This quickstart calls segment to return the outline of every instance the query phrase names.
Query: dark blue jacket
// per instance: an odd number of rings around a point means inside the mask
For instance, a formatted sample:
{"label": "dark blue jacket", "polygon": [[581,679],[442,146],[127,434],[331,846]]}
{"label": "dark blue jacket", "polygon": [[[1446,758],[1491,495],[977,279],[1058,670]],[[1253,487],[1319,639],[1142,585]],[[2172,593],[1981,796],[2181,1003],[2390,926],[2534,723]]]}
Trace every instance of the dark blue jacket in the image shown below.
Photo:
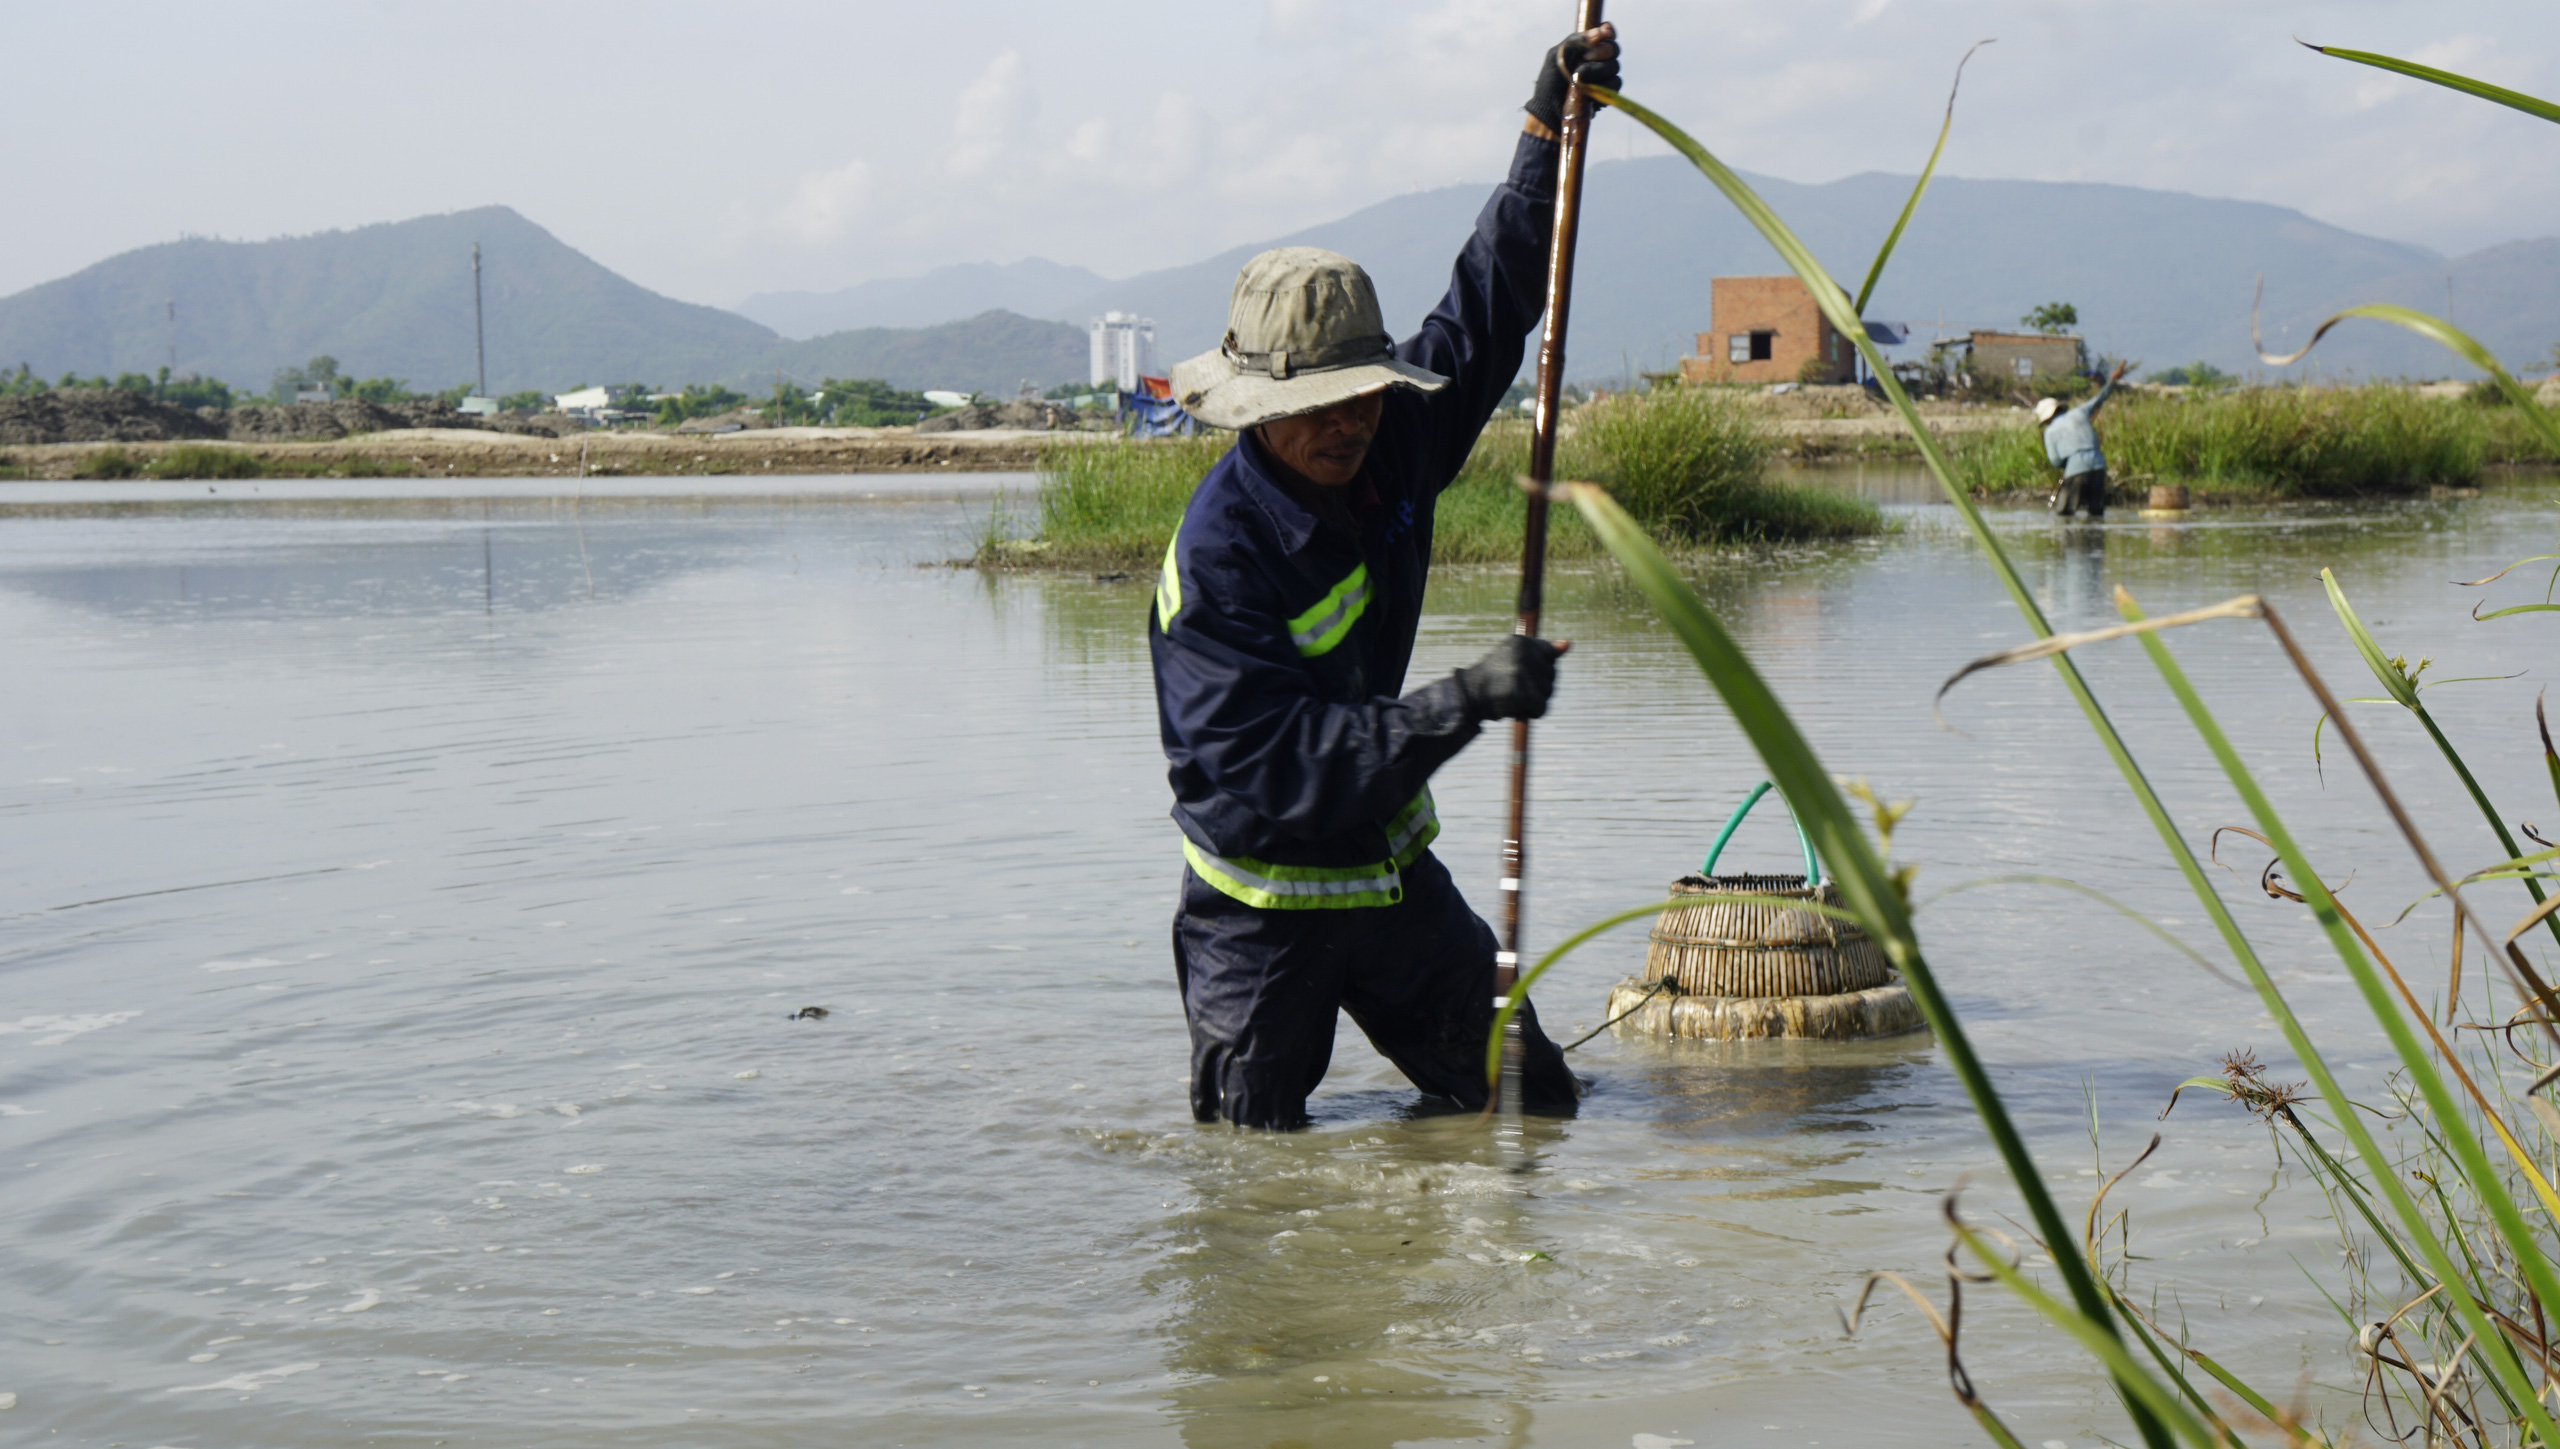
{"label": "dark blue jacket", "polygon": [[1149,626],[1162,738],[1188,861],[1203,880],[1246,904],[1274,908],[1372,907],[1401,899],[1400,875],[1437,833],[1426,780],[1479,732],[1447,677],[1399,699],[1418,624],[1432,547],[1433,508],[1521,367],[1526,339],[1541,314],[1557,161],[1555,144],[1523,135],[1508,178],[1493,194],[1456,262],[1448,294],[1396,354],[1451,380],[1435,394],[1390,390],[1364,472],[1346,489],[1357,529],[1322,521],[1277,484],[1274,465],[1248,433],[1201,481],[1166,557]]}

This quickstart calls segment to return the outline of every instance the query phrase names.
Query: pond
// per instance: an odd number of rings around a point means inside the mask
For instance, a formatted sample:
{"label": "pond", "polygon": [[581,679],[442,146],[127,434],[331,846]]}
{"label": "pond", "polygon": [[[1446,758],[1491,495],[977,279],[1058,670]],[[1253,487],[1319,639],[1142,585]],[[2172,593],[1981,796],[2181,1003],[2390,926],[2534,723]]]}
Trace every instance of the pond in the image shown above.
{"label": "pond", "polygon": [[[949,570],[1003,480],[940,479],[906,500],[865,479],[560,495],[561,480],[158,495],[95,486],[0,493],[0,990],[0,1383],[12,1437],[70,1444],[920,1445],[1929,1444],[1977,1441],[1924,1323],[1897,1302],[1846,1338],[1838,1312],[1877,1268],[1938,1291],[1944,1194],[1988,1222],[2010,1205],[1994,1155],[1929,1039],[1672,1048],[1603,1035],[1575,1053],[1590,1100],[1507,1158],[1471,1118],[1433,1116],[1347,1025],[1310,1132],[1262,1137],[1191,1124],[1167,930],[1178,874],[1141,630],[1149,583]],[[1917,802],[1894,846],[1918,871],[1923,940],[2071,1213],[2157,1129],[2165,1145],[2109,1202],[2130,1209],[2137,1285],[2243,1373],[2351,1383],[2350,1336],[2315,1287],[2338,1252],[2324,1204],[2242,1113],[2207,1100],[2155,1122],[2173,1084],[2242,1046],[2288,1069],[2258,1002],[2078,895],[2016,884],[1936,896],[1983,876],[2048,874],[2100,887],[2216,957],[2200,915],[2047,667],[1979,675],[1929,715],[1938,682],[2022,627],[1947,510],[1912,506],[1886,539],[1700,562],[1695,576],[1838,771]],[[2287,612],[2342,695],[2367,687],[2315,579],[2335,565],[2387,647],[2434,655],[2441,677],[2534,672],[2429,696],[2491,790],[2531,817],[2541,786],[2530,699],[2551,659],[2531,618],[2475,626],[2459,580],[2549,548],[2549,487],[2456,500],[2061,527],[2024,509],[1997,518],[2060,628],[2110,623],[2116,583],[2163,612],[2261,589]],[[1550,628],[1576,641],[1554,713],[1537,731],[1529,893],[1532,944],[1659,894],[1760,774],[1731,722],[1665,634],[1605,568],[1575,568],[1550,584]],[[2314,706],[2253,625],[2182,630],[2173,643],[2348,899],[2383,920],[2423,889],[2359,778],[2310,752]],[[1997,1289],[1967,1299],[1965,1357],[1985,1396],[2031,1444],[2124,1434],[2104,1381]],[[2387,1049],[2297,908],[2264,898],[2244,845],[2227,894],[2357,1091],[2378,1092]],[[2192,840],[2245,818],[2137,652],[2119,644],[2085,664]],[[1491,900],[1503,793],[1498,750],[1481,740],[1439,776],[1443,858],[1481,910]],[[2396,710],[2361,719],[2457,870],[2497,854],[2456,784]],[[1415,679],[1467,662],[1508,626],[1510,576],[1466,569],[1436,579]],[[1569,958],[1540,993],[1551,1024],[1580,1033],[1644,952],[1638,926]],[[2440,914],[2382,935],[2420,975],[2442,971]],[[1761,811],[1730,859],[1792,859],[1781,817]]]}

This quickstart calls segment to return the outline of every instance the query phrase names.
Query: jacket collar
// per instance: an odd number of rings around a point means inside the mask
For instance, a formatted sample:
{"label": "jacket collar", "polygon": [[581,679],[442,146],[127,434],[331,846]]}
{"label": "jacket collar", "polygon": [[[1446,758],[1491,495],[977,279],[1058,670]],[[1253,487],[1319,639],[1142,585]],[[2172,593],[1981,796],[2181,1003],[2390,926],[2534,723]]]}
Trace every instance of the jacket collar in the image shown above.
{"label": "jacket collar", "polygon": [[[1246,492],[1269,517],[1285,550],[1292,555],[1304,549],[1324,521],[1289,494],[1276,477],[1276,466],[1250,429],[1242,432],[1234,450]],[[1367,464],[1349,485],[1348,502],[1355,518],[1365,521],[1381,506],[1379,495]]]}
{"label": "jacket collar", "polygon": [[1285,550],[1293,555],[1304,548],[1321,523],[1314,513],[1291,498],[1273,474],[1274,465],[1256,437],[1249,430],[1241,433],[1234,451],[1238,460],[1238,470],[1247,494],[1270,518]]}

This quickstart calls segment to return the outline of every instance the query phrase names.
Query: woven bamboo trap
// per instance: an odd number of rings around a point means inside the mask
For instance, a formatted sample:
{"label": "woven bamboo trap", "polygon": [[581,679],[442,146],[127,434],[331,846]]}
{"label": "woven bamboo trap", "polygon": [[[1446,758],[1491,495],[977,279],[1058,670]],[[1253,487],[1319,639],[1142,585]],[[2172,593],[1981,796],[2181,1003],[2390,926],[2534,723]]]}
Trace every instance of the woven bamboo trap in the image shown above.
{"label": "woven bamboo trap", "polygon": [[1923,1021],[1882,950],[1855,921],[1779,904],[1721,898],[1734,891],[1838,907],[1837,888],[1823,878],[1809,842],[1798,831],[1805,867],[1803,874],[1715,874],[1715,863],[1742,820],[1771,786],[1764,781],[1729,818],[1697,874],[1683,877],[1669,887],[1675,901],[1660,913],[1651,931],[1645,974],[1612,988],[1606,1013],[1622,1030],[1641,1035],[1717,1040],[1777,1037],[1858,1038],[1891,1035],[1918,1029]]}

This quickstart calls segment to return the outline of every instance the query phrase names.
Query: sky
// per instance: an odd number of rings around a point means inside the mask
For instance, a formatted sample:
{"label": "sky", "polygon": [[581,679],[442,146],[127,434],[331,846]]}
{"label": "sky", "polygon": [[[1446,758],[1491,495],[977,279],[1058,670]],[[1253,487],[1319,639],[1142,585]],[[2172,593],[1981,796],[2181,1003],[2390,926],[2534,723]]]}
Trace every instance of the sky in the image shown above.
{"label": "sky", "polygon": [[[258,240],[504,203],[633,281],[685,300],[730,306],[759,291],[836,288],[953,263],[1043,257],[1120,277],[1282,234],[1408,191],[1500,175],[1540,53],[1572,25],[1566,0],[1204,0],[1148,7],[958,0],[929,4],[509,0],[38,4],[4,0],[16,140],[0,151],[0,188],[21,218],[0,250],[0,296],[182,234]],[[2544,96],[2560,96],[2560,2],[2542,0],[1612,0],[1626,48],[1626,89],[1742,169],[1812,183],[1872,170],[1913,174],[1925,157],[1957,58],[1978,39],[1942,173],[1987,178],[2101,181],[2277,203],[2347,228],[2453,253],[2560,231],[2560,126],[2301,48],[2295,38],[2415,58]],[[1594,157],[1660,155],[1661,147],[1621,117],[1602,118]]]}

